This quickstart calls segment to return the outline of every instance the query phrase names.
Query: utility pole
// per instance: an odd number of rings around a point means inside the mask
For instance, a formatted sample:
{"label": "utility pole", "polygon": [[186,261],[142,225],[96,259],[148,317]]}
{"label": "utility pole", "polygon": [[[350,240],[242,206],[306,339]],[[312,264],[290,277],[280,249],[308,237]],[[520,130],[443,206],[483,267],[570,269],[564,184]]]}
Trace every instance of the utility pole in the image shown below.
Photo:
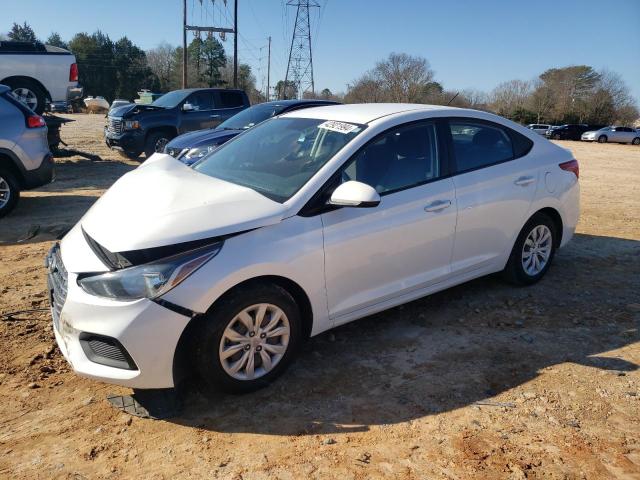
{"label": "utility pole", "polygon": [[183,61],[182,84],[183,89],[187,88],[187,4],[186,0],[183,0]]}
{"label": "utility pole", "polygon": [[286,91],[289,79],[294,84],[298,98],[302,98],[305,92],[310,91],[314,94],[314,81],[311,42],[310,13],[310,8],[315,7],[319,8],[318,3],[314,0],[289,0],[286,5],[297,7],[296,16],[292,38],[289,59],[285,76],[284,91],[284,95],[286,98]]}
{"label": "utility pole", "polygon": [[266,98],[266,102],[270,100],[270,67],[271,45],[271,36],[269,36],[268,39],[268,58],[267,79]]}
{"label": "utility pole", "polygon": [[234,33],[235,31],[234,38],[234,88],[238,88],[238,48],[237,50],[238,44],[238,0],[234,0]]}
{"label": "utility pole", "polygon": [[235,0],[234,13],[234,28],[210,27],[187,25],[187,1],[183,0],[183,70],[182,87],[187,89],[187,31],[203,32],[234,33],[234,87],[237,88],[237,17],[237,0]]}

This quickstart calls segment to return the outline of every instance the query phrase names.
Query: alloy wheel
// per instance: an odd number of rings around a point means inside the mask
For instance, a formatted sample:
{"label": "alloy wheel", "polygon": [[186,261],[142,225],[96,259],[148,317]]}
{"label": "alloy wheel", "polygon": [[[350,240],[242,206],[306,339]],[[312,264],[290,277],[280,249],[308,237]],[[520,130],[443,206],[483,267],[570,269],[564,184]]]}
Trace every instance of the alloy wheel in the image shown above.
{"label": "alloy wheel", "polygon": [[219,349],[219,360],[225,372],[233,378],[239,380],[254,380],[264,376],[275,368],[285,355],[289,344],[290,334],[290,323],[282,308],[272,304],[262,303],[245,308],[228,323],[221,338]]}
{"label": "alloy wheel", "polygon": [[157,140],[153,150],[157,153],[163,153],[165,148],[169,141],[169,139],[162,137]]}
{"label": "alloy wheel", "polygon": [[6,179],[0,176],[0,209],[4,208],[8,204],[11,197],[11,192],[9,184]]}
{"label": "alloy wheel", "polygon": [[527,275],[532,276],[538,275],[546,266],[551,256],[553,239],[551,231],[547,225],[538,225],[532,229],[524,242],[521,259],[523,268]]}
{"label": "alloy wheel", "polygon": [[35,111],[36,107],[37,107],[38,101],[36,94],[31,90],[27,88],[21,87],[13,90],[14,95],[23,103],[29,107],[30,109]]}

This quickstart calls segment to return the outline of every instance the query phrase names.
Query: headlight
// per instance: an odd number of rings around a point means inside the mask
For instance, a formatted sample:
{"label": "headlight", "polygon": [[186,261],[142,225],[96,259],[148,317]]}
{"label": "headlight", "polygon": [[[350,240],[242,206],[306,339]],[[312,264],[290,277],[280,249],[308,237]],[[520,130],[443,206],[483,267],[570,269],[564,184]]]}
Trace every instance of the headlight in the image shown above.
{"label": "headlight", "polygon": [[185,155],[186,159],[195,160],[199,159],[203,157],[214,150],[219,146],[216,145],[210,145],[212,146],[199,147],[190,149]]}
{"label": "headlight", "polygon": [[84,276],[78,279],[78,283],[83,290],[92,295],[125,301],[146,298],[152,299],[161,296],[179,284],[211,259],[217,255],[222,247],[223,241],[218,243],[185,252],[138,266],[130,267],[121,270],[94,275]]}
{"label": "headlight", "polygon": [[126,120],[124,123],[124,128],[127,130],[139,129],[140,127],[139,122],[135,120]]}

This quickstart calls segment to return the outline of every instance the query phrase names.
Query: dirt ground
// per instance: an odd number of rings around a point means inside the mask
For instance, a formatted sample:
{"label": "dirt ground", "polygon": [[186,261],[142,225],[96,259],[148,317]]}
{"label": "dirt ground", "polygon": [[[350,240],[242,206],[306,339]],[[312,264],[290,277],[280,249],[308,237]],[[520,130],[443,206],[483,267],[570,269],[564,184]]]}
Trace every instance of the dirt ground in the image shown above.
{"label": "dirt ground", "polygon": [[62,135],[69,147],[90,155],[57,158],[57,182],[24,195],[17,209],[0,223],[0,477],[16,479],[49,478],[212,478],[247,479],[354,478],[453,479],[532,478],[573,479],[640,478],[640,163],[640,147],[563,142],[581,163],[582,216],[575,239],[559,253],[545,280],[531,288],[513,288],[496,277],[483,278],[342,327],[309,340],[295,365],[270,388],[245,396],[219,395],[209,401],[195,391],[187,392],[185,412],[165,422],[134,418],[111,408],[105,399],[108,393],[129,391],[75,376],[55,346],[48,313],[43,258],[53,240],[71,226],[114,180],[137,165],[108,150],[101,140],[102,115],[68,115],[76,121],[63,129]]}

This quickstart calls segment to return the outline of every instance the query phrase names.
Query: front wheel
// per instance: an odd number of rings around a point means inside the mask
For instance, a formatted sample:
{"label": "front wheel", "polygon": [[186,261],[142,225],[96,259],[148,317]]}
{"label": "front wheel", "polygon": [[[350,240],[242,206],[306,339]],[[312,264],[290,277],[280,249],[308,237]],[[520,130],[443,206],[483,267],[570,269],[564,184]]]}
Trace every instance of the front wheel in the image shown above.
{"label": "front wheel", "polygon": [[552,134],[552,139],[556,140],[560,140],[561,139],[561,135],[556,133],[557,134]]}
{"label": "front wheel", "polygon": [[144,153],[145,151],[145,157],[148,158],[155,153],[163,153],[166,146],[173,136],[165,132],[157,132],[149,135],[146,139]]}
{"label": "front wheel", "polygon": [[201,318],[193,336],[192,363],[197,373],[209,389],[240,393],[254,391],[267,385],[281,375],[295,354],[301,338],[301,318],[299,308],[292,296],[285,289],[273,284],[253,284],[251,288],[245,287],[232,292]]}
{"label": "front wheel", "polygon": [[546,273],[549,268],[554,256],[559,234],[556,230],[556,226],[550,217],[543,213],[537,213],[525,224],[518,237],[513,248],[503,274],[509,282],[519,285],[529,285],[538,282]]}
{"label": "front wheel", "polygon": [[598,143],[607,143],[608,139],[605,135],[600,135],[602,136],[598,137]]}

